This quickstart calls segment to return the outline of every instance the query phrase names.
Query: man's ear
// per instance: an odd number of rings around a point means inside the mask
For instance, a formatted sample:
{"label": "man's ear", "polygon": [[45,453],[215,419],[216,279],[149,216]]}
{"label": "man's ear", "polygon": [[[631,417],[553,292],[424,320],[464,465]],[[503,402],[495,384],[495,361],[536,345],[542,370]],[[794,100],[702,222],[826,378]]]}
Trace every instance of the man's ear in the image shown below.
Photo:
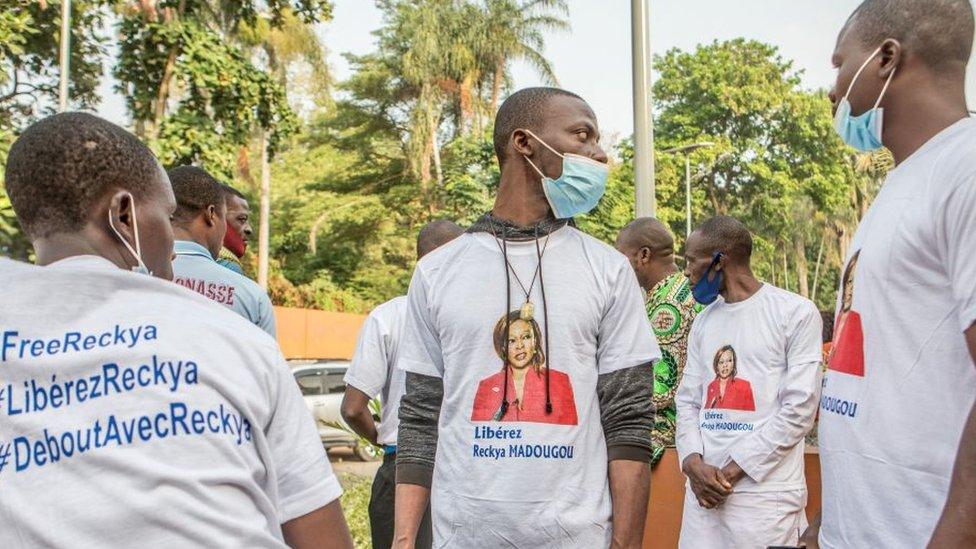
{"label": "man's ear", "polygon": [[899,67],[902,60],[903,53],[903,49],[899,41],[895,39],[889,38],[884,41],[880,48],[881,67],[877,76],[882,79],[887,79],[894,70]]}
{"label": "man's ear", "polygon": [[533,153],[533,148],[531,144],[529,135],[524,129],[517,129],[513,131],[511,138],[512,145],[517,154],[523,156],[532,157]]}
{"label": "man's ear", "polygon": [[217,208],[213,205],[208,205],[205,210],[205,215],[204,217],[208,227],[212,227],[217,224],[218,214]]}
{"label": "man's ear", "polygon": [[111,223],[127,242],[134,245],[135,241],[135,235],[134,222],[135,224],[134,202],[130,192],[122,190],[118,190],[110,197],[108,206]]}
{"label": "man's ear", "polygon": [[652,252],[649,247],[644,246],[639,249],[637,255],[637,260],[638,264],[644,264],[650,262],[652,257]]}
{"label": "man's ear", "polygon": [[714,272],[724,270],[725,265],[728,260],[727,256],[723,252],[718,252],[718,260],[712,270]]}

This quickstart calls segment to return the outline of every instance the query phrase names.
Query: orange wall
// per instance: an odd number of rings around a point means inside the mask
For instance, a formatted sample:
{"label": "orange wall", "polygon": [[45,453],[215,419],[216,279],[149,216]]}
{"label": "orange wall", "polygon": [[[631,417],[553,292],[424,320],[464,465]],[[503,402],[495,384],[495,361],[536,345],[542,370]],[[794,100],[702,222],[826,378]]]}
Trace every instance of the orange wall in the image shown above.
{"label": "orange wall", "polygon": [[353,354],[358,333],[366,317],[363,315],[284,307],[275,307],[275,312],[278,341],[284,355],[289,359],[351,359]]}
{"label": "orange wall", "polygon": [[[685,478],[680,471],[676,450],[668,449],[659,463],[652,472],[652,484],[644,537],[643,549],[672,549],[678,546],[678,540],[680,531],[685,489]],[[808,520],[821,509],[821,480],[818,455],[815,448],[807,448],[805,455],[805,469],[808,492],[808,501],[806,512]]]}

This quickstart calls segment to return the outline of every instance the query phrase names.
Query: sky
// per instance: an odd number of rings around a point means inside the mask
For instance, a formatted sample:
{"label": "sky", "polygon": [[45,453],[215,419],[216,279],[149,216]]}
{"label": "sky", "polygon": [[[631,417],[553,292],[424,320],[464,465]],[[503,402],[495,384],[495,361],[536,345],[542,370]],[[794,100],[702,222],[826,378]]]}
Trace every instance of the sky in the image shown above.
{"label": "sky", "polygon": [[[690,50],[699,44],[739,37],[754,39],[778,46],[783,57],[794,61],[794,66],[803,71],[802,84],[809,89],[830,88],[835,75],[830,59],[838,31],[860,0],[651,0],[651,48],[656,55],[672,48]],[[545,53],[552,63],[560,85],[583,96],[595,110],[604,135],[612,139],[630,136],[633,126],[632,104],[630,0],[568,0],[571,30],[547,35]],[[381,16],[372,0],[333,0],[335,4],[334,19],[318,29],[329,51],[329,62],[338,80],[348,77],[351,71],[341,54],[345,52],[360,54],[372,51],[375,45],[371,32],[382,24]],[[108,77],[101,86],[102,102],[98,112],[113,121],[126,125],[127,117],[122,99],[112,90],[115,81]],[[513,65],[514,84],[518,88],[542,84],[534,70],[524,62]],[[976,109],[976,62],[971,62],[967,78],[967,94],[971,109]]]}

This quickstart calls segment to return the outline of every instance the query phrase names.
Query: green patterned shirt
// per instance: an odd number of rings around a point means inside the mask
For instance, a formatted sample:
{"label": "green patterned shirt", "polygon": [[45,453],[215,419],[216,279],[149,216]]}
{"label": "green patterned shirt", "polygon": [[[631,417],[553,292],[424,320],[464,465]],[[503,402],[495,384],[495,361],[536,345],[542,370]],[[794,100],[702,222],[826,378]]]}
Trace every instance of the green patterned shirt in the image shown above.
{"label": "green patterned shirt", "polygon": [[687,339],[693,320],[704,307],[694,301],[688,279],[680,272],[676,272],[660,282],[648,292],[646,307],[647,314],[662,352],[662,359],[654,364],[654,390],[653,401],[656,409],[655,424],[652,433],[653,457],[652,464],[657,465],[667,447],[674,447],[676,414],[674,398],[685,365],[687,354]]}

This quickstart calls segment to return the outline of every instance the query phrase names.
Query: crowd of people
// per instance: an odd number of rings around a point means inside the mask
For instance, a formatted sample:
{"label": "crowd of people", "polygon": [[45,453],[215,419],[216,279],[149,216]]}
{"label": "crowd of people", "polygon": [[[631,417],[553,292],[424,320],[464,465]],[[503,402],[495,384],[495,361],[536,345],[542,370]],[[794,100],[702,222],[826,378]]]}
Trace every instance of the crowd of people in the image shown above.
{"label": "crowd of people", "polygon": [[[505,99],[494,122],[494,145],[501,173],[493,208],[467,229],[445,219],[427,224],[417,236],[417,263],[408,292],[374,309],[363,325],[346,378],[341,414],[355,431],[384,450],[373,485],[369,509],[373,547],[637,548],[656,531],[647,514],[651,473],[668,447],[674,447],[687,482],[679,544],[683,548],[867,548],[976,547],[976,123],[965,108],[964,75],[973,42],[973,10],[968,0],[865,0],[841,29],[833,56],[838,78],[831,95],[838,135],[861,152],[887,147],[897,163],[858,228],[843,268],[830,350],[821,346],[824,323],[812,301],[758,279],[751,269],[753,242],[748,226],[730,216],[717,215],[699,224],[684,244],[682,270],[669,229],[655,218],[638,218],[620,231],[615,248],[587,235],[572,220],[598,205],[609,173],[595,113],[581,97],[557,88],[524,88]],[[277,342],[271,301],[240,267],[251,230],[245,196],[196,166],[164,169],[150,150],[129,132],[91,114],[63,113],[38,121],[21,134],[10,150],[4,181],[20,225],[33,243],[37,266],[0,258],[0,547],[353,547],[339,500],[341,489]],[[803,440],[818,419],[823,508],[808,525]],[[379,395],[384,405],[375,418],[368,403]]]}

